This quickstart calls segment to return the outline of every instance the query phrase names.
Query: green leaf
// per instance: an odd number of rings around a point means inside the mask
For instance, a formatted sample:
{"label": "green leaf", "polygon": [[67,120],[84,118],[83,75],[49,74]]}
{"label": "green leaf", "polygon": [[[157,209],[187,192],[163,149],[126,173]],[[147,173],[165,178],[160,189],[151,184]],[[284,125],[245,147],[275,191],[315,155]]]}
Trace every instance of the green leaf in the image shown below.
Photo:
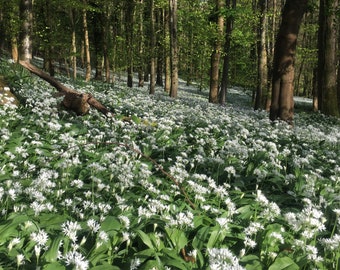
{"label": "green leaf", "polygon": [[195,249],[200,250],[203,248],[205,243],[206,243],[209,236],[210,230],[211,228],[207,226],[206,227],[202,227],[196,234],[193,240],[193,242],[192,244]]}
{"label": "green leaf", "polygon": [[137,233],[140,237],[143,243],[151,249],[154,249],[154,245],[153,245],[151,240],[149,236],[147,234],[140,230],[137,230]]}
{"label": "green leaf", "polygon": [[188,241],[188,240],[184,232],[176,228],[166,228],[166,231],[174,247],[177,251],[178,252],[187,245]]}
{"label": "green leaf", "polygon": [[121,224],[117,218],[112,216],[107,216],[101,225],[101,229],[106,232],[110,234],[110,231],[119,231],[121,228]]}
{"label": "green leaf", "polygon": [[57,256],[58,258],[58,253],[61,241],[65,238],[61,236],[60,236],[58,237],[52,241],[52,243],[49,248],[47,252],[46,251],[45,260],[48,262],[56,262]]}
{"label": "green leaf", "polygon": [[132,114],[131,119],[135,124],[140,124],[141,123],[141,119],[135,115],[133,115]]}
{"label": "green leaf", "polygon": [[65,270],[66,268],[66,267],[57,262],[55,262],[48,264],[44,265],[43,269],[46,270]]}
{"label": "green leaf", "polygon": [[99,265],[91,268],[91,270],[120,270],[120,268],[119,267],[108,264],[101,264],[103,265]]}
{"label": "green leaf", "polygon": [[268,270],[298,270],[299,268],[299,267],[291,258],[287,257],[283,257],[281,258],[277,258],[274,263],[270,266]]}
{"label": "green leaf", "polygon": [[247,270],[259,270],[263,269],[263,267],[260,260],[258,256],[252,255],[248,255],[243,257],[240,259],[241,264],[244,265]]}
{"label": "green leaf", "polygon": [[215,229],[217,230],[212,231],[208,242],[207,244],[207,248],[212,248],[216,246],[216,242],[218,241],[219,235],[219,229]]}

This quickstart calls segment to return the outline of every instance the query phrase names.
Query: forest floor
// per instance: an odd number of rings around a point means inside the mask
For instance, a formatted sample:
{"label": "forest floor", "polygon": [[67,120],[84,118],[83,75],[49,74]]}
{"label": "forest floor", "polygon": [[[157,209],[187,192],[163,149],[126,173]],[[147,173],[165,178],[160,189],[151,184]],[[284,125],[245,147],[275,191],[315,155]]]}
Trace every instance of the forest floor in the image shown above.
{"label": "forest floor", "polygon": [[[6,105],[0,107],[0,211],[0,269],[68,269],[73,266],[78,269],[257,269],[340,269],[340,120],[307,110],[296,111],[294,128],[282,122],[270,122],[267,112],[252,110],[250,93],[236,86],[228,90],[226,107],[208,103],[208,90],[199,91],[197,85],[187,85],[181,80],[178,99],[172,99],[160,87],[152,97],[148,93],[148,86],[127,88],[123,75],[112,84],[95,81],[72,80],[63,76],[56,76],[62,83],[78,91],[91,94],[116,113],[114,117],[106,117],[95,109],[83,117],[63,109],[53,87],[26,71],[4,62],[0,69],[9,79],[9,86],[25,101],[18,107]],[[302,107],[311,105],[310,100],[295,99]],[[122,121],[127,115],[132,121]]]}

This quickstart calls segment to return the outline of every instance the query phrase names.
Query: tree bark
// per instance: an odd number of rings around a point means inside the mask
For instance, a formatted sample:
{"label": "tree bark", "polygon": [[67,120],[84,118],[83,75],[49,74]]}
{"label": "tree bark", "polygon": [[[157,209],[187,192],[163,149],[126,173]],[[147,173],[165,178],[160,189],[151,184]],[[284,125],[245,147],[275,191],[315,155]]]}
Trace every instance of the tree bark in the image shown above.
{"label": "tree bark", "polygon": [[278,35],[276,40],[273,64],[273,74],[272,95],[270,113],[270,118],[272,121],[278,119],[288,122],[289,124],[293,124],[294,104],[293,98],[294,88],[293,81],[294,83],[294,67],[297,39],[302,19],[307,7],[308,0],[287,0],[282,13],[282,20]]}
{"label": "tree bark", "polygon": [[32,36],[31,38],[32,30],[32,23],[33,19],[32,8],[32,0],[20,0],[20,18],[22,22],[21,27],[20,36],[19,34],[20,53],[20,57],[19,55],[20,60],[25,61],[30,61],[32,58]]}
{"label": "tree bark", "polygon": [[126,30],[125,28],[126,39],[127,59],[127,75],[128,77],[127,82],[127,86],[132,88],[133,84],[133,32],[134,14],[134,10],[135,6],[133,0],[126,0],[125,5],[125,24]]}
{"label": "tree bark", "polygon": [[156,71],[156,42],[155,23],[155,15],[154,4],[154,0],[150,0],[150,13],[151,11],[150,18],[150,32],[151,30],[150,37],[151,40],[150,45],[150,51],[151,55],[150,62],[150,79],[149,94],[155,94]]}
{"label": "tree bark", "polygon": [[338,39],[337,36],[336,19],[335,11],[338,5],[339,0],[320,0],[319,26],[318,49],[318,82],[319,104],[321,112],[325,114],[340,117],[338,105],[337,88],[336,61],[337,63],[337,43]]}
{"label": "tree bark", "polygon": [[268,83],[268,79],[267,56],[267,30],[266,32],[267,24],[267,0],[260,0],[259,4],[260,8],[260,20],[258,32],[258,39],[257,43],[258,49],[258,78],[256,94],[254,108],[254,110],[264,109],[266,105],[266,98],[265,94],[267,93]]}
{"label": "tree bark", "polygon": [[[86,68],[85,81],[87,81],[87,82],[91,80],[91,62],[90,51],[89,38],[87,20],[87,12],[85,8],[83,10],[83,22],[84,38],[84,42],[85,58],[86,64],[85,62]],[[87,1],[85,0],[83,1],[84,5],[87,5]]]}
{"label": "tree bark", "polygon": [[215,0],[216,10],[215,9],[216,15],[216,21],[217,33],[213,52],[211,56],[210,80],[209,102],[214,103],[218,103],[219,81],[219,73],[220,69],[219,68],[221,56],[222,48],[223,33],[224,25],[224,18],[221,12],[223,7],[224,7],[224,0]]}
{"label": "tree bark", "polygon": [[[233,22],[234,20],[233,15],[229,15],[226,22],[226,32],[224,48],[224,57],[223,68],[222,77],[221,88],[219,96],[219,102],[221,105],[225,105],[226,101],[226,96],[229,79],[228,76],[229,75],[230,57],[231,38],[233,27]],[[227,0],[227,8],[230,9],[235,9],[236,7],[236,0]]]}
{"label": "tree bark", "polygon": [[164,30],[165,50],[164,49],[165,61],[165,76],[164,91],[168,93],[170,93],[171,83],[171,69],[170,50],[170,45],[168,41],[170,38],[170,29],[169,24],[170,26],[170,19],[169,12],[166,8],[164,12],[165,13],[164,20],[164,26],[163,24]]}
{"label": "tree bark", "polygon": [[177,98],[178,90],[178,49],[177,28],[177,0],[169,0],[170,10],[170,47],[171,55],[170,59],[171,63],[171,82],[170,93],[170,97]]}
{"label": "tree bark", "polygon": [[76,34],[75,15],[75,11],[74,9],[70,9],[70,18],[72,31],[71,42],[71,52],[72,50],[71,59],[71,64],[73,73],[72,74],[73,79],[76,79],[77,77],[77,59],[76,55],[77,53],[76,38]]}
{"label": "tree bark", "polygon": [[[85,94],[80,93],[77,91],[65,86],[58,81],[57,80],[28,62],[29,61],[19,61],[20,65],[27,69],[34,74],[38,76],[49,83],[58,90],[58,91],[75,98],[80,97]],[[109,115],[111,112],[103,105],[97,100],[93,97],[91,95],[87,94],[89,98],[89,99],[86,100],[88,104],[92,106],[98,110],[105,115]],[[74,110],[76,109],[74,108],[69,108]]]}

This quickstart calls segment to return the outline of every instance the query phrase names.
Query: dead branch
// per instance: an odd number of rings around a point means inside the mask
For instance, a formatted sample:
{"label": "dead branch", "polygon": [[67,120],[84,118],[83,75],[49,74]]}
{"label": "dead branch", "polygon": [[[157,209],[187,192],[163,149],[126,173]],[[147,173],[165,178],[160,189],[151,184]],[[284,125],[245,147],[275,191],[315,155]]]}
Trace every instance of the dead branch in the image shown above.
{"label": "dead branch", "polygon": [[[78,114],[86,114],[88,111],[86,104],[88,104],[92,106],[98,110],[105,115],[112,113],[102,104],[91,95],[89,94],[83,94],[75,90],[65,86],[53,77],[49,75],[40,69],[33,65],[27,61],[19,61],[20,65],[27,69],[32,73],[38,76],[42,79],[46,81],[60,92],[66,95],[65,96],[63,103],[65,107],[76,112]],[[78,107],[82,105],[84,107]]]}

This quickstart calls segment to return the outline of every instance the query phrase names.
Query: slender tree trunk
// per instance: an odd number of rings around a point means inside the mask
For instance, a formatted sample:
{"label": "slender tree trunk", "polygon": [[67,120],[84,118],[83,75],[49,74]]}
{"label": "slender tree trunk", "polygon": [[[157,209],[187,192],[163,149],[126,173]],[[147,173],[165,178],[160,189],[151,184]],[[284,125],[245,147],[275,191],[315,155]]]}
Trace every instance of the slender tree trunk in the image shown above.
{"label": "slender tree trunk", "polygon": [[171,83],[171,69],[170,50],[170,45],[168,41],[170,38],[170,18],[168,10],[165,9],[164,14],[165,12],[164,21],[164,26],[163,24],[164,32],[165,48],[164,52],[165,58],[165,78],[164,91],[168,93],[170,93]]}
{"label": "slender tree trunk", "polygon": [[273,66],[273,76],[272,95],[270,113],[270,119],[273,120],[280,119],[289,123],[289,124],[293,124],[294,105],[293,97],[294,91],[294,67],[297,39],[302,19],[307,7],[308,0],[287,0],[282,13],[282,21],[276,41]]}
{"label": "slender tree trunk", "polygon": [[151,22],[150,29],[151,32],[150,35],[151,42],[150,47],[151,56],[150,63],[150,83],[149,94],[155,94],[156,71],[156,56],[155,58],[156,52],[156,42],[155,23],[155,15],[154,0],[150,0],[150,13],[151,11],[150,18],[150,24]]}
{"label": "slender tree trunk", "polygon": [[266,102],[265,109],[268,113],[270,110],[272,93],[271,88],[272,90],[272,84],[273,66],[273,62],[275,45],[275,40],[277,29],[277,9],[278,9],[277,5],[277,0],[269,0],[268,3],[268,8],[272,14],[273,15],[267,19],[271,19],[270,23],[272,31],[271,32],[270,37],[268,40],[268,47],[267,45],[268,51],[267,58],[268,64],[267,62],[268,70],[268,87],[266,95]]}
{"label": "slender tree trunk", "polygon": [[178,90],[178,50],[177,29],[177,0],[169,0],[170,8],[170,36],[171,66],[171,80],[170,97],[177,98]]}
{"label": "slender tree trunk", "polygon": [[338,0],[320,0],[319,28],[318,51],[318,91],[321,104],[321,111],[327,115],[340,116],[339,112],[337,94],[337,77],[336,73],[337,51],[337,40],[338,42],[337,33],[335,11],[339,2]]}
{"label": "slender tree trunk", "polygon": [[76,35],[75,16],[75,10],[71,9],[70,12],[70,18],[72,30],[71,47],[71,53],[72,51],[71,58],[71,64],[73,72],[72,75],[73,79],[76,79],[77,77],[77,58],[76,56],[77,52],[76,39]]}
{"label": "slender tree trunk", "polygon": [[[83,21],[84,39],[84,44],[85,60],[86,70],[85,77],[85,81],[87,81],[87,82],[91,80],[91,62],[90,51],[89,38],[87,20],[87,12],[85,8],[83,10]],[[84,5],[87,5],[87,1],[85,0],[83,1]]]}
{"label": "slender tree trunk", "polygon": [[224,18],[221,12],[223,7],[224,7],[224,0],[215,0],[216,10],[217,16],[216,20],[217,32],[217,36],[216,38],[213,52],[211,56],[210,80],[209,102],[214,103],[218,103],[219,81],[219,76],[220,68],[219,68],[221,56],[224,25]]}
{"label": "slender tree trunk", "polygon": [[164,86],[163,81],[164,60],[164,42],[160,41],[164,35],[164,26],[163,28],[164,20],[164,9],[157,8],[157,12],[156,23],[157,27],[156,27],[158,35],[156,47],[157,47],[157,55],[156,76],[156,85],[163,87]]}
{"label": "slender tree trunk", "polygon": [[19,37],[20,49],[20,55],[19,57],[21,61],[30,61],[32,58],[32,37],[31,39],[32,31],[32,23],[33,19],[32,6],[32,0],[20,0],[20,18],[22,23],[21,24],[21,29]]}
{"label": "slender tree trunk", "polygon": [[134,13],[134,8],[135,8],[134,4],[134,0],[126,0],[125,7],[125,29],[126,39],[127,59],[127,77],[128,75],[127,86],[132,88],[133,84],[133,33]]}
{"label": "slender tree trunk", "polygon": [[[219,98],[219,102],[221,105],[225,105],[226,101],[226,96],[229,79],[228,76],[229,74],[230,58],[231,36],[233,28],[233,21],[234,19],[232,15],[229,15],[226,22],[226,31],[224,49],[224,59],[222,77],[221,88]],[[227,8],[230,9],[235,9],[236,7],[236,0],[227,0]]]}
{"label": "slender tree trunk", "polygon": [[144,4],[144,0],[139,0],[139,54],[138,73],[138,87],[143,87],[144,85],[144,57],[144,41],[145,43],[144,34],[144,7],[143,9]]}
{"label": "slender tree trunk", "polygon": [[268,79],[267,56],[267,46],[266,48],[267,40],[267,0],[259,0],[260,14],[260,20],[258,32],[258,39],[257,43],[258,51],[258,78],[256,94],[254,108],[256,110],[260,109],[264,109],[266,105],[266,98],[265,94],[267,93],[268,83]]}

